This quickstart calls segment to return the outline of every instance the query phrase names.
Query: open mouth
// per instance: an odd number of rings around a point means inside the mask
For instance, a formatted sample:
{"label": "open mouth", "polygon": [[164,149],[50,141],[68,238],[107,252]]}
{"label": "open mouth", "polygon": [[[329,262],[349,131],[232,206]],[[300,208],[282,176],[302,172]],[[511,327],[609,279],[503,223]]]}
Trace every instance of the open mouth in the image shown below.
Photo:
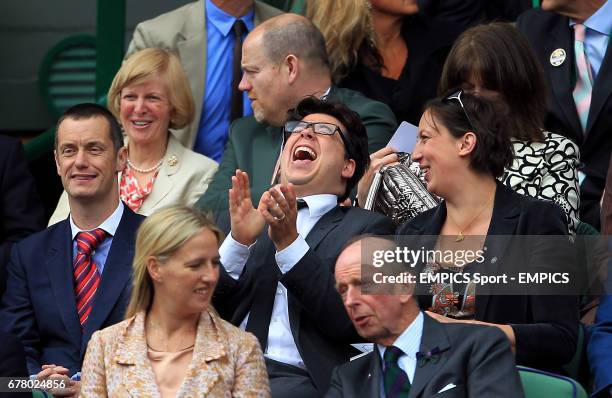
{"label": "open mouth", "polygon": [[370,317],[369,315],[364,315],[366,316],[359,316],[355,318],[354,317],[354,322],[356,325],[361,326],[365,325]]}
{"label": "open mouth", "polygon": [[420,167],[420,169],[423,174],[423,175],[426,180],[428,179],[429,173],[430,168],[427,166],[422,166],[424,167]]}
{"label": "open mouth", "polygon": [[306,146],[300,146],[296,147],[293,153],[293,161],[314,161],[317,159],[317,155],[315,151],[312,149]]}
{"label": "open mouth", "polygon": [[74,174],[70,177],[73,179],[79,181],[87,181],[92,180],[96,177],[95,175],[85,174]]}
{"label": "open mouth", "polygon": [[209,290],[206,288],[202,288],[198,289],[195,289],[194,292],[199,295],[205,296],[207,295]]}
{"label": "open mouth", "polygon": [[132,125],[138,128],[143,128],[148,126],[153,122],[149,121],[132,121]]}

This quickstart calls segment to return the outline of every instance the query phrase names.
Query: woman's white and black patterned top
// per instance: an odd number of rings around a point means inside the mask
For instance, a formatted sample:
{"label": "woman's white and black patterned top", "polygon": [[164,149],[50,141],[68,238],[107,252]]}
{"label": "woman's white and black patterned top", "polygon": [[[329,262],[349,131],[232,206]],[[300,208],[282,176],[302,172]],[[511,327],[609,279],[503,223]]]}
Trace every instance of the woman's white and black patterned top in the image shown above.
{"label": "woman's white and black patterned top", "polygon": [[522,140],[512,139],[515,155],[514,160],[511,167],[507,168],[500,180],[518,193],[540,199],[552,201],[560,206],[564,211],[568,219],[568,228],[571,235],[575,234],[578,221],[579,197],[578,167],[579,163],[579,150],[577,145],[571,140],[556,133],[544,132],[545,142],[520,141]]}

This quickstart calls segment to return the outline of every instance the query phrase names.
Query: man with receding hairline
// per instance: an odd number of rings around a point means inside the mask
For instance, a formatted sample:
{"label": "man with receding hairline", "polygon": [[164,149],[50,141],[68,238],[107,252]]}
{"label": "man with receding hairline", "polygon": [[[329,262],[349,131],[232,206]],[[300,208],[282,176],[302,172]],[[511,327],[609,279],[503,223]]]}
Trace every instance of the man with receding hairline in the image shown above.
{"label": "man with receding hairline", "polygon": [[309,19],[295,14],[283,14],[266,21],[254,29],[245,39],[242,50],[243,77],[238,88],[248,93],[253,108],[254,116],[238,119],[231,125],[229,139],[218,171],[203,197],[198,201],[197,206],[207,210],[217,211],[227,209],[228,191],[231,186],[231,176],[239,169],[247,172],[250,176],[252,201],[258,202],[262,194],[270,187],[278,172],[277,162],[280,152],[283,128],[289,110],[295,107],[299,101],[308,96],[320,98],[335,98],[359,114],[367,130],[369,154],[386,145],[397,127],[395,118],[391,110],[383,103],[371,100],[354,91],[335,87],[332,83],[330,69],[323,36]]}
{"label": "man with receding hairline", "polygon": [[385,271],[385,275],[398,275],[405,271],[403,264],[386,264],[381,268],[374,268],[362,260],[362,256],[375,250],[395,250],[394,241],[381,237],[368,236],[349,241],[337,258],[335,270],[336,286],[349,316],[361,337],[374,343],[373,351],[335,368],[326,398],[378,397],[383,398],[423,398],[436,396],[445,397],[496,397],[519,398],[524,396],[513,356],[508,341],[502,332],[494,327],[456,323],[441,323],[420,311],[414,292],[414,285],[409,283],[395,283],[375,286],[372,271]]}
{"label": "man with receding hairline", "polygon": [[38,379],[59,378],[65,381],[65,388],[50,391],[56,397],[77,397],[79,393],[81,368],[88,342],[93,332],[123,320],[124,314],[131,291],[130,278],[136,231],[144,217],[135,214],[119,200],[118,174],[125,167],[126,151],[118,122],[106,108],[96,104],[79,104],[68,109],[58,121],[54,152],[58,174],[67,193],[71,212],[68,218],[17,243],[13,248],[8,269],[7,288],[0,307],[0,328],[19,337],[26,351],[28,373]]}

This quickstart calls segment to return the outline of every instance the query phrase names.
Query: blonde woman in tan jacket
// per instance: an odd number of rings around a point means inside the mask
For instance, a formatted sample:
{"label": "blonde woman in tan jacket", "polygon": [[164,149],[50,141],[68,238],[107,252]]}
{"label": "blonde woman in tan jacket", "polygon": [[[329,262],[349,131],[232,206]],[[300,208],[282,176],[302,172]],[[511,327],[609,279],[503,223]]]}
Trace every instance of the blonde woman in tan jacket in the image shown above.
{"label": "blonde woman in tan jacket", "polygon": [[157,212],[144,221],[137,234],[133,274],[133,290],[125,321],[94,333],[89,343],[82,370],[81,397],[122,397],[126,396],[161,397],[270,397],[267,374],[261,350],[256,338],[221,319],[209,304],[219,276],[219,256],[218,249],[222,234],[216,226],[198,211],[191,208],[174,206]]}

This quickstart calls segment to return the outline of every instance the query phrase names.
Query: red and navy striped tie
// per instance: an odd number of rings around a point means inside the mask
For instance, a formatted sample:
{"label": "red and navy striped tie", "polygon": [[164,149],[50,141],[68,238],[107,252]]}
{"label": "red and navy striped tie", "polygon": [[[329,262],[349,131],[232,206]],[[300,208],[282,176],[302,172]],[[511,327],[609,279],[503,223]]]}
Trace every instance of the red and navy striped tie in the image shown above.
{"label": "red and navy striped tie", "polygon": [[93,300],[101,279],[96,265],[93,259],[93,253],[106,236],[106,232],[99,228],[91,231],[86,231],[78,233],[76,237],[77,247],[77,253],[73,270],[75,285],[76,305],[81,328],[83,328],[92,309]]}

